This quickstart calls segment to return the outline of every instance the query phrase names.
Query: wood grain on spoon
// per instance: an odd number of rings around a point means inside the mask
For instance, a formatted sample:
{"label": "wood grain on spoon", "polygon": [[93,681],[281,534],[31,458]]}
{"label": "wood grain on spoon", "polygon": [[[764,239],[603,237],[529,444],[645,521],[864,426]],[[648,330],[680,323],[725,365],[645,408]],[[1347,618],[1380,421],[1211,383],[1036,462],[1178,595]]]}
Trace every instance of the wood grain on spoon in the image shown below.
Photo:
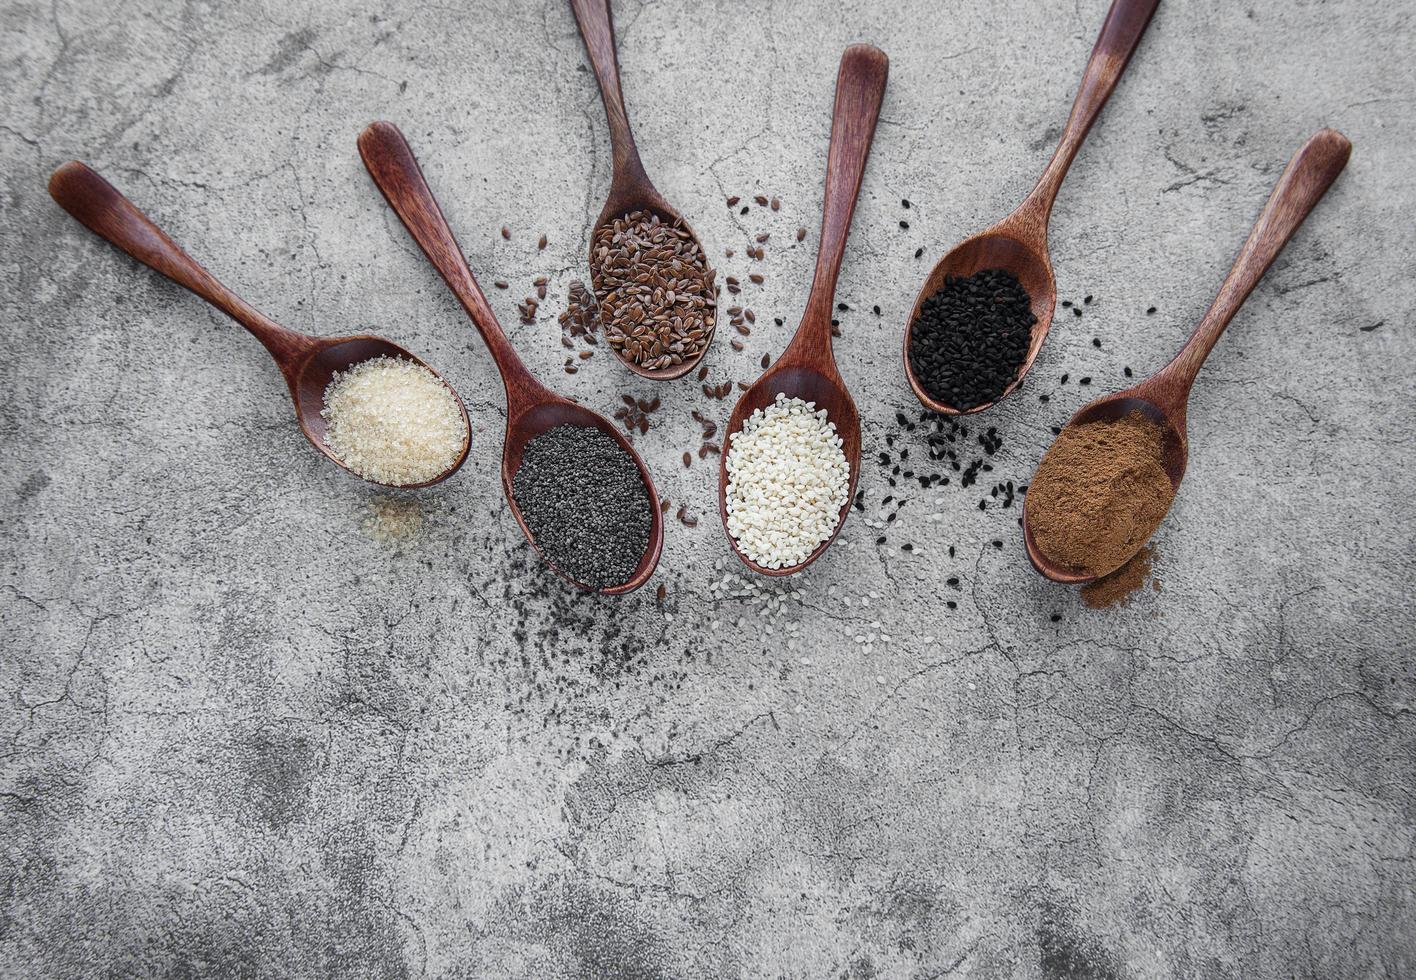
{"label": "wood grain on spoon", "polygon": [[[610,132],[612,155],[612,179],[607,199],[596,221],[597,229],[636,210],[659,215],[660,220],[670,225],[679,222],[703,251],[701,241],[686,220],[655,188],[643,166],[624,103],[614,32],[610,0],[570,0],[573,12],[599,86]],[[685,359],[679,364],[657,369],[646,369],[611,347],[615,354],[633,373],[651,380],[670,380],[682,377],[697,367],[710,347],[715,333],[718,314],[715,306],[706,322],[706,335],[703,345],[696,355]],[[597,268],[592,234],[590,265],[592,271]]]}
{"label": "wood grain on spoon", "polygon": [[[838,75],[828,158],[820,247],[805,312],[791,343],[773,366],[757,380],[739,400],[728,423],[720,461],[719,484],[719,514],[733,552],[752,570],[771,577],[797,573],[816,561],[833,542],[845,520],[858,484],[861,440],[858,410],[837,368],[832,349],[831,322],[835,291],[847,240],[888,77],[888,57],[878,49],[864,44],[849,47],[842,56]],[[727,528],[727,463],[732,441],[752,412],[770,405],[780,393],[815,403],[836,427],[850,472],[847,498],[831,534],[800,564],[779,569],[764,568],[742,552]]]}
{"label": "wood grain on spoon", "polygon": [[[101,175],[77,160],[59,166],[50,179],[49,190],[56,202],[86,227],[121,250],[216,307],[255,336],[269,352],[287,382],[303,434],[317,450],[343,468],[352,472],[325,444],[324,394],[334,374],[369,359],[382,356],[406,359],[438,374],[402,347],[378,336],[362,335],[331,338],[315,338],[281,326],[246,303],[201,266]],[[470,445],[470,430],[464,404],[454,389],[449,385],[469,436],[455,462],[436,478],[415,484],[390,485],[404,490],[434,485],[455,473],[465,461]]]}
{"label": "wood grain on spoon", "polygon": [[[1187,404],[1198,373],[1215,344],[1273,262],[1342,171],[1351,154],[1351,143],[1339,132],[1327,128],[1313,135],[1291,160],[1279,180],[1208,312],[1172,361],[1152,377],[1124,391],[1098,399],[1075,413],[1068,426],[1118,419],[1138,410],[1161,426],[1164,433],[1162,464],[1177,492],[1188,463]],[[1051,562],[1038,548],[1032,534],[1025,505],[1023,531],[1026,551],[1034,567],[1052,581],[1084,585],[1098,578]]]}
{"label": "wood grain on spoon", "polygon": [[[1054,202],[1074,159],[1125,70],[1159,4],[1159,0],[1114,0],[1089,59],[1070,115],[1053,156],[1033,190],[1012,213],[992,227],[964,241],[939,260],[921,288],[906,323],[903,352],[904,368],[909,385],[923,406],[940,414],[961,415],[984,411],[1016,390],[1033,364],[1052,325],[1056,301],[1056,286],[1048,244],[1048,226]],[[986,269],[1003,269],[1013,274],[1029,295],[1034,322],[1029,349],[1014,379],[997,398],[965,409],[937,400],[927,392],[913,370],[909,357],[913,328],[925,301],[941,288],[948,277],[967,277]]]}
{"label": "wood grain on spoon", "polygon": [[[522,532],[549,566],[562,578],[580,588],[607,594],[621,594],[635,590],[649,579],[657,565],[663,546],[663,522],[655,486],[649,471],[634,448],[610,421],[548,389],[527,369],[497,321],[440,209],[404,136],[392,122],[375,122],[360,133],[358,149],[369,173],[398,217],[465,309],[486,344],[503,381],[508,405],[501,474],[505,496]],[[648,546],[629,582],[596,591],[571,577],[544,554],[524,520],[513,493],[513,479],[520,466],[524,448],[530,440],[559,424],[595,428],[608,435],[633,459],[646,488],[652,513],[652,526]]]}

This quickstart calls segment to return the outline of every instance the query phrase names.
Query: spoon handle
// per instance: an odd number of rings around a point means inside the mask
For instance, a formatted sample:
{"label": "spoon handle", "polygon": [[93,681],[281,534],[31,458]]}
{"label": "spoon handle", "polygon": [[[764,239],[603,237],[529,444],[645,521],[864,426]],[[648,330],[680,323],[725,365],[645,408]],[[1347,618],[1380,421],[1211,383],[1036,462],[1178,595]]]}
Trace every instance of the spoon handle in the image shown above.
{"label": "spoon handle", "polygon": [[831,342],[829,325],[836,286],[848,236],[887,83],[889,62],[884,52],[867,44],[856,44],[844,50],[839,67],[828,156],[820,246],[803,324],[817,327],[812,337],[801,335],[802,343],[823,349],[829,360]]}
{"label": "spoon handle", "polygon": [[529,372],[502,330],[424,177],[416,158],[400,130],[391,122],[379,121],[369,125],[357,138],[360,155],[373,180],[414,239],[468,313],[487,346],[501,374],[507,393],[509,419],[511,405],[517,395],[541,390],[541,386]]}
{"label": "spoon handle", "polygon": [[1083,142],[1118,83],[1159,5],[1160,0],[1114,0],[1102,27],[1086,68],[1070,115],[1053,157],[1023,207],[1036,210],[1044,229],[1060,187]]}
{"label": "spoon handle", "polygon": [[616,184],[649,183],[637,150],[624,103],[616,49],[610,0],[571,0],[572,9],[598,82],[610,132],[613,157],[613,179]]}
{"label": "spoon handle", "polygon": [[266,347],[283,371],[315,346],[312,339],[282,327],[240,299],[191,257],[106,179],[80,161],[69,161],[55,170],[49,182],[49,191],[57,203],[83,225],[135,259],[210,303],[247,329]]}
{"label": "spoon handle", "polygon": [[1273,191],[1213,303],[1179,354],[1160,373],[1184,398],[1215,343],[1284,247],[1344,169],[1352,149],[1350,141],[1336,130],[1324,129],[1310,137],[1292,158]]}

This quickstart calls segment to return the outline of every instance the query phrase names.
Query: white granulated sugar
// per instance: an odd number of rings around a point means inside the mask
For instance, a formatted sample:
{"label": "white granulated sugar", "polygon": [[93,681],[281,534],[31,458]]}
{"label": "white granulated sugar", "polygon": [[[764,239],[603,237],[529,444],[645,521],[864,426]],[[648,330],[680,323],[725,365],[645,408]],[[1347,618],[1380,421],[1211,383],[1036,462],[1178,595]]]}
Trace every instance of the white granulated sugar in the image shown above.
{"label": "white granulated sugar", "polygon": [[342,463],[363,478],[395,486],[423,483],[440,475],[456,462],[468,440],[467,428],[452,390],[427,368],[406,359],[380,356],[354,364],[349,370],[335,373],[326,389],[321,414],[326,423],[325,444]]}
{"label": "white granulated sugar", "polygon": [[726,463],[728,529],[740,549],[756,564],[773,570],[800,564],[835,531],[847,500],[850,472],[835,425],[812,403],[778,394],[775,403],[753,412],[733,439]]}

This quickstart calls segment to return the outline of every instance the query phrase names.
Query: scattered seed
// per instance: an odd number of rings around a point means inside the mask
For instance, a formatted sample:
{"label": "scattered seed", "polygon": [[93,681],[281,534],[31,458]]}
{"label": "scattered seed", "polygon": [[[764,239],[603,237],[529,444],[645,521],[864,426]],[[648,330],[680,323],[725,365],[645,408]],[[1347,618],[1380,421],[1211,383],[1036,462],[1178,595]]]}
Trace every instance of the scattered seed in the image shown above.
{"label": "scattered seed", "polygon": [[509,227],[503,225],[500,231],[501,237],[506,240],[510,240],[511,234]]}

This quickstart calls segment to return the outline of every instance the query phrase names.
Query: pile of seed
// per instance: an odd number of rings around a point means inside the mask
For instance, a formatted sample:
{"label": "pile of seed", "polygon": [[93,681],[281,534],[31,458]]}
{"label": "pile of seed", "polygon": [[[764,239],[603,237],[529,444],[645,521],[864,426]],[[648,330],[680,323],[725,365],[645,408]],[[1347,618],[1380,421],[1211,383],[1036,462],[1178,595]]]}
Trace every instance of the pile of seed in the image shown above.
{"label": "pile of seed", "polygon": [[848,494],[850,471],[834,423],[812,403],[778,394],[773,404],[753,412],[732,440],[726,463],[727,476],[726,501],[728,529],[741,551],[757,564],[773,570],[798,565],[833,534],[842,517]]}
{"label": "pile of seed", "polygon": [[1031,329],[1037,319],[1031,312],[1029,295],[1014,276],[1005,270],[984,270],[967,277],[947,277],[943,285],[924,301],[912,327],[909,354],[911,367],[920,384],[933,399],[964,411],[996,400],[1016,378],[1031,345]]}
{"label": "pile of seed", "polygon": [[667,368],[697,356],[711,340],[716,316],[715,276],[693,235],[678,221],[667,225],[655,214],[636,210],[597,228],[592,243],[592,281],[607,339],[614,350],[631,363],[650,370]]}
{"label": "pile of seed", "polygon": [[571,578],[594,589],[611,588],[628,582],[648,547],[653,517],[647,490],[633,458],[615,440],[594,428],[560,425],[530,440],[523,451],[522,462],[513,480],[513,497],[539,549],[554,565]]}
{"label": "pile of seed", "polygon": [[344,372],[335,372],[325,391],[321,414],[326,424],[325,445],[339,461],[363,478],[391,486],[421,484],[441,475],[457,461],[469,441],[469,429],[450,388],[426,367],[405,358],[380,356],[357,363]]}

